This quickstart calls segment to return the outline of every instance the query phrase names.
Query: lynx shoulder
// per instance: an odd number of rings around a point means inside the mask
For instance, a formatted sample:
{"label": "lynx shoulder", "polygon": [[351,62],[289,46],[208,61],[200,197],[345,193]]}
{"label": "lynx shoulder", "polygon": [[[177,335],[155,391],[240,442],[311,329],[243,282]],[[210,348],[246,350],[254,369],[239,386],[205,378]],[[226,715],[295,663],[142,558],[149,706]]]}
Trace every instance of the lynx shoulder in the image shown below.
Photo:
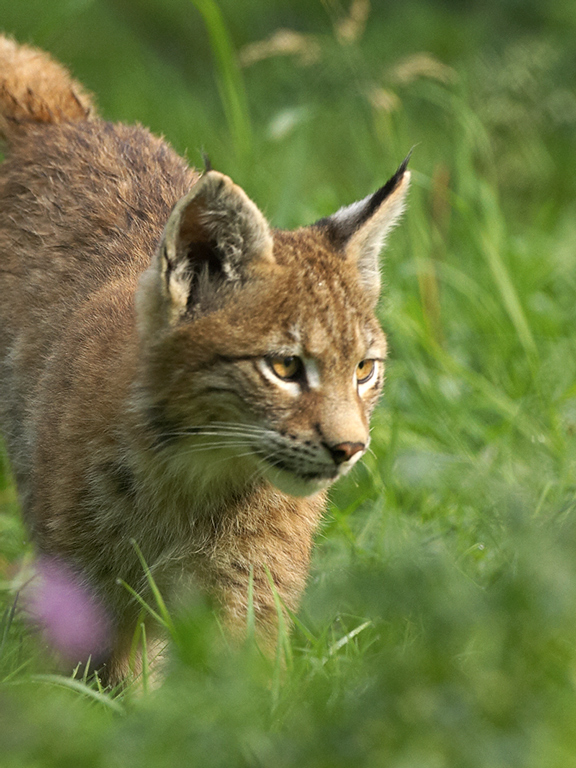
{"label": "lynx shoulder", "polygon": [[199,174],[162,141],[142,128],[108,123],[98,117],[89,95],[47,54],[0,37],[0,131],[7,156],[0,170],[0,419],[25,518],[39,556],[61,563],[105,610],[112,628],[100,659],[105,680],[113,684],[128,675],[128,656],[139,608],[119,579],[147,597],[147,584],[135,541],[167,600],[193,584],[212,594],[232,632],[241,633],[245,622],[249,581],[253,577],[255,614],[264,642],[275,643],[276,611],[268,573],[288,609],[295,610],[305,583],[312,538],[324,506],[325,489],[354,465],[369,445],[369,418],[382,386],[386,341],[373,312],[380,288],[378,257],[386,235],[402,213],[409,179],[405,161],[381,190],[307,227],[291,232],[272,229],[256,205],[231,179],[213,169]]}

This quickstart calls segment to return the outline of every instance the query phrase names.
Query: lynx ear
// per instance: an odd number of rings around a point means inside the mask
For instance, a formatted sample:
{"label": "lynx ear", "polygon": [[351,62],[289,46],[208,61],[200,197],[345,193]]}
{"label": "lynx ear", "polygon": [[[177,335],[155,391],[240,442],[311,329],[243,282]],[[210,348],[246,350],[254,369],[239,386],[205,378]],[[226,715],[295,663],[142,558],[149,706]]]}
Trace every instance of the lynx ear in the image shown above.
{"label": "lynx ear", "polygon": [[317,226],[325,227],[331,240],[344,254],[346,258],[356,262],[361,281],[365,288],[377,300],[380,288],[379,253],[389,232],[398,221],[404,209],[410,177],[410,172],[406,170],[410,155],[407,156],[396,172],[383,187],[362,200],[342,208],[333,215],[318,222]]}
{"label": "lynx ear", "polygon": [[208,170],[200,178],[188,194],[177,202],[167,222],[158,256],[165,295],[172,306],[173,313],[180,314],[195,303],[203,286],[242,283],[249,275],[251,266],[255,260],[272,261],[272,238],[269,227],[263,215],[242,189],[234,184],[230,178],[214,170]]}

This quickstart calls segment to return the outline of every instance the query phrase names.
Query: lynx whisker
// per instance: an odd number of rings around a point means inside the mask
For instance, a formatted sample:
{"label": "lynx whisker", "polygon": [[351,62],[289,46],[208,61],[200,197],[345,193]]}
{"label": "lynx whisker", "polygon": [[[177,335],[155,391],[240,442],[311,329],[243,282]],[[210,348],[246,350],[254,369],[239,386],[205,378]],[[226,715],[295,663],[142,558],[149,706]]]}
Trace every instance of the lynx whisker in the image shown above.
{"label": "lynx whisker", "polygon": [[183,429],[162,432],[157,435],[157,439],[164,441],[174,439],[179,437],[186,438],[184,437],[223,436],[221,437],[231,436],[260,437],[266,435],[274,434],[272,430],[260,427],[240,427],[228,426],[220,428],[219,426],[208,425],[200,427],[191,427]]}
{"label": "lynx whisker", "polygon": [[[200,453],[204,453],[216,450],[220,450],[226,448],[246,448],[246,442],[238,442],[220,441],[196,446],[191,446],[184,449],[179,449],[177,453],[178,457],[182,457]],[[164,461],[169,462],[173,458],[169,453],[164,456]]]}

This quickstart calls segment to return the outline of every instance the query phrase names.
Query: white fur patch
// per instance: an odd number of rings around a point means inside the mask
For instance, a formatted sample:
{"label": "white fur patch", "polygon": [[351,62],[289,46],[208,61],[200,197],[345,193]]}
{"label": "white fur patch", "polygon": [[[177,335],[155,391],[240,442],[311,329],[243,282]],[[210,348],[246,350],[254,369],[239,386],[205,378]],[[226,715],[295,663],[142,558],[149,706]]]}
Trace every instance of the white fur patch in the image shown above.
{"label": "white fur patch", "polygon": [[312,358],[302,358],[305,370],[308,386],[312,389],[318,390],[321,386],[321,377],[316,360]]}

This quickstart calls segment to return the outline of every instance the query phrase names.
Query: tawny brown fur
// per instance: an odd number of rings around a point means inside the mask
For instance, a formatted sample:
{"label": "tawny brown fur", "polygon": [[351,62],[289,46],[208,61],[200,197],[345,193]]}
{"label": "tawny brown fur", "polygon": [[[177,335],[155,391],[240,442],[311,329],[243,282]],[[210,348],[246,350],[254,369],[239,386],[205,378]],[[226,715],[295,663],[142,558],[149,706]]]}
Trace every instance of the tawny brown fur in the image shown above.
{"label": "tawny brown fur", "polygon": [[[128,674],[128,651],[139,607],[117,580],[121,579],[149,598],[145,576],[132,542],[136,540],[162,592],[169,601],[197,585],[208,590],[221,606],[226,624],[239,633],[245,624],[249,581],[253,572],[255,614],[263,637],[274,643],[276,610],[267,572],[287,607],[295,611],[306,579],[312,539],[325,503],[325,487],[351,466],[368,445],[368,419],[382,385],[385,340],[372,313],[379,288],[377,258],[383,238],[400,213],[409,179],[404,165],[383,190],[306,229],[293,232],[271,231],[259,210],[230,179],[214,171],[201,175],[145,129],[99,120],[85,91],[45,54],[0,37],[0,128],[8,153],[0,174],[0,417],[27,525],[40,552],[63,559],[101,597],[114,620],[115,642],[102,674],[113,684]],[[299,359],[301,379],[278,378],[272,362]],[[362,384],[360,362],[377,359],[371,379]]]}

